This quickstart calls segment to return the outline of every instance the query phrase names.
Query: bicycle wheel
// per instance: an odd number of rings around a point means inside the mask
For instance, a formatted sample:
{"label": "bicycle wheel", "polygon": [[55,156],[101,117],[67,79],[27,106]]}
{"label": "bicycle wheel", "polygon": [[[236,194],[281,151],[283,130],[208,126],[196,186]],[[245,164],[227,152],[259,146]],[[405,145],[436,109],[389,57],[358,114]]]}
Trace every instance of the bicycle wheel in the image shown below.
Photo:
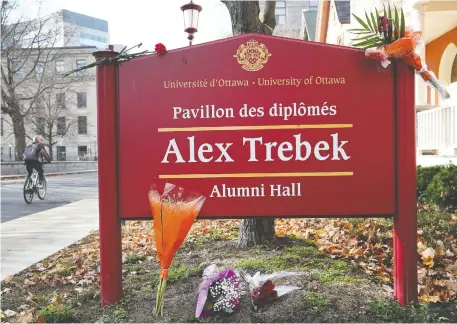
{"label": "bicycle wheel", "polygon": [[38,184],[37,193],[40,200],[42,200],[44,199],[46,195],[47,183],[46,179],[44,178],[41,184]]}
{"label": "bicycle wheel", "polygon": [[33,198],[33,192],[32,185],[33,187],[32,180],[29,178],[27,178],[24,184],[23,193],[24,199],[27,204],[29,204],[32,202]]}

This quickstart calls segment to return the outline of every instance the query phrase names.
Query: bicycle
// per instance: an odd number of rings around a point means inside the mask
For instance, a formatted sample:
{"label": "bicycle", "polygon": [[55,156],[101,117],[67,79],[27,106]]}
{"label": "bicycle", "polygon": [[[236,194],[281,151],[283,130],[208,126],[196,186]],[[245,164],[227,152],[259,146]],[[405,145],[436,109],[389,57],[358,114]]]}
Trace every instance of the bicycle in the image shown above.
{"label": "bicycle", "polygon": [[[25,202],[28,204],[31,204],[33,197],[34,193],[36,192],[39,199],[42,200],[45,198],[47,185],[46,179],[43,174],[43,180],[41,184],[38,183],[38,172],[34,169],[31,177],[27,177],[24,184],[23,194]],[[43,162],[42,165],[44,164]]]}

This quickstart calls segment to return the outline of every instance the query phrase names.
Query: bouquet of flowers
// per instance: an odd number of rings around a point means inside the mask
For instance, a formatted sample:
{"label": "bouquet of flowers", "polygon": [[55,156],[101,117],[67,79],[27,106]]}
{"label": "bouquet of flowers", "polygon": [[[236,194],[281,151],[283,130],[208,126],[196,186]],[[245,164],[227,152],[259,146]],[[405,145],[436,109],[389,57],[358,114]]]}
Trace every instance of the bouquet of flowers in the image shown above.
{"label": "bouquet of flowers", "polygon": [[365,12],[365,21],[354,14],[353,15],[362,28],[352,29],[348,31],[358,35],[353,46],[365,49],[366,56],[373,59],[379,60],[385,69],[390,63],[389,58],[394,58],[401,59],[415,70],[429,86],[437,90],[443,99],[449,99],[450,95],[446,88],[440,83],[433,72],[428,70],[426,65],[422,62],[420,57],[415,51],[416,47],[421,42],[421,32],[414,32],[405,28],[405,19],[403,10],[398,11],[395,6],[393,13],[389,4],[387,11],[384,5],[384,12],[382,17],[377,10],[369,15]]}
{"label": "bouquet of flowers", "polygon": [[150,204],[154,218],[154,228],[156,245],[158,257],[160,261],[160,277],[154,313],[157,315],[163,315],[164,299],[164,295],[168,277],[168,271],[177,250],[180,248],[199,212],[205,200],[204,196],[190,192],[184,192],[183,188],[167,183],[161,196],[154,185],[149,192],[149,198]]}
{"label": "bouquet of flowers", "polygon": [[205,269],[203,273],[203,281],[199,288],[199,292],[197,298],[197,303],[195,316],[198,318],[211,316],[218,312],[232,313],[238,310],[240,306],[239,295],[239,278],[233,269],[228,269],[218,272],[215,264],[212,264]]}
{"label": "bouquet of flowers", "polygon": [[281,272],[275,272],[271,274],[265,275],[261,275],[259,271],[253,276],[246,273],[242,273],[243,278],[249,285],[253,307],[257,309],[257,307],[265,304],[270,301],[272,301],[294,290],[302,288],[295,286],[275,286],[272,280],[274,279],[278,279],[290,276],[296,276],[302,274],[297,272],[279,271]]}

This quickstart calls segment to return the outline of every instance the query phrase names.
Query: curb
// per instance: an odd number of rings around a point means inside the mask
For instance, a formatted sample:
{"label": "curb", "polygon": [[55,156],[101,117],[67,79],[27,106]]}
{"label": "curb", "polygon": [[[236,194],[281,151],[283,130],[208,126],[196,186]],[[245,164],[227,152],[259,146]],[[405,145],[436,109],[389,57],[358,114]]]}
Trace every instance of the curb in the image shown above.
{"label": "curb", "polygon": [[[49,173],[45,173],[45,177],[54,177],[68,175],[80,174],[89,173],[94,173],[99,171],[97,170],[84,170],[82,171],[75,171],[61,172]],[[2,183],[11,180],[19,180],[20,178],[21,182],[25,177],[25,173],[24,175],[11,175],[1,176],[1,180],[0,183]]]}

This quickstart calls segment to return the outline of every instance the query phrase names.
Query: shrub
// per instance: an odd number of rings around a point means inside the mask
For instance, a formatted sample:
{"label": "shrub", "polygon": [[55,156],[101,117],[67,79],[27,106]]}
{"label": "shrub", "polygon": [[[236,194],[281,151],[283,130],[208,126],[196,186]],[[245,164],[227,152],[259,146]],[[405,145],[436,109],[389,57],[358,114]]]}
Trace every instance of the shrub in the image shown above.
{"label": "shrub", "polygon": [[434,176],[440,172],[443,166],[435,166],[427,167],[417,166],[417,180],[416,193],[418,202],[422,202],[423,203],[428,201],[427,189]]}
{"label": "shrub", "polygon": [[451,165],[446,166],[442,167],[439,172],[435,175],[427,187],[426,194],[427,192],[427,198],[430,202],[435,204],[442,208],[449,208],[453,209],[457,208],[457,165]]}

